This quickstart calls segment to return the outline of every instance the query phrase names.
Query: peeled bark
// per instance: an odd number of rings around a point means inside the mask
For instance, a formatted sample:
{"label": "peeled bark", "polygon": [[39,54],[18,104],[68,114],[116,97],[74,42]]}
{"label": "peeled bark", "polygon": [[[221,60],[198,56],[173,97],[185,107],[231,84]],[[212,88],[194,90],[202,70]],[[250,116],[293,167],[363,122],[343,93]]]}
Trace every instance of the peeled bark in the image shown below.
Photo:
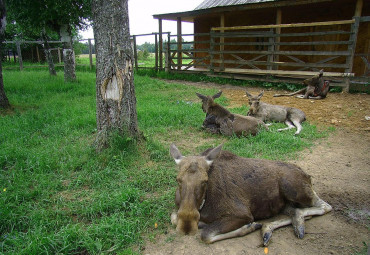
{"label": "peeled bark", "polygon": [[65,82],[71,82],[76,81],[75,64],[75,57],[73,49],[64,49],[63,52],[64,70],[64,78]]}
{"label": "peeled bark", "polygon": [[98,131],[97,144],[98,149],[107,146],[109,134],[114,130],[118,130],[122,136],[138,138],[139,134],[137,121],[136,102],[133,71],[133,52],[131,47],[129,29],[128,7],[127,0],[93,0],[94,33],[96,52],[96,70],[97,68],[96,81],[97,117],[97,129]]}
{"label": "peeled bark", "polygon": [[44,41],[44,51],[48,65],[50,75],[56,76],[57,74],[55,68],[54,61],[53,63],[52,55],[50,49],[49,42],[48,44],[48,39],[45,33],[42,33],[42,37]]}

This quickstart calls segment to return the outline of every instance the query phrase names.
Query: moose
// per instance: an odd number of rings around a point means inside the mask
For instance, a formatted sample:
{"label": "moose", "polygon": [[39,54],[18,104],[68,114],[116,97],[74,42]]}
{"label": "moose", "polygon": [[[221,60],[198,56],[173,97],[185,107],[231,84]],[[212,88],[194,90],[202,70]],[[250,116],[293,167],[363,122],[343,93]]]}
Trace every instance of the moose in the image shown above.
{"label": "moose", "polygon": [[[201,238],[206,244],[234,237],[243,236],[256,230],[261,229],[263,240],[263,245],[267,246],[275,229],[292,224],[296,237],[303,239],[305,232],[305,220],[315,215],[323,215],[331,211],[332,207],[320,198],[313,189],[310,176],[299,167],[293,164],[262,159],[243,158],[226,151],[222,151],[222,145],[208,149],[198,156],[183,156],[177,147],[173,143],[170,147],[170,153],[179,168],[177,178],[178,185],[175,196],[175,203],[178,210],[171,215],[171,223],[176,226],[177,232],[184,234],[195,234],[201,228]],[[269,218],[282,213],[284,218],[279,220],[275,220],[262,224],[255,221]]]}
{"label": "moose", "polygon": [[306,120],[305,113],[301,110],[297,108],[269,104],[260,101],[264,93],[264,90],[257,96],[252,95],[246,91],[246,93],[249,102],[250,108],[247,114],[248,116],[252,116],[265,122],[267,121],[280,122],[284,122],[288,127],[286,128],[278,129],[278,131],[289,130],[287,129],[297,128],[295,135],[297,135],[301,132],[302,128],[301,123]]}
{"label": "moose", "polygon": [[255,135],[259,132],[261,127],[267,128],[267,126],[260,120],[250,116],[244,116],[237,114],[232,113],[224,107],[215,102],[214,103],[214,99],[220,97],[222,90],[216,94],[212,96],[207,96],[197,93],[196,93],[198,97],[202,100],[202,107],[203,111],[207,114],[206,119],[203,123],[203,127],[217,129],[221,134],[229,136],[236,134],[237,136],[248,135],[248,134]]}
{"label": "moose", "polygon": [[289,96],[293,96],[299,94],[304,93],[304,95],[298,95],[297,98],[308,99],[323,99],[326,97],[329,90],[329,81],[323,79],[323,70],[320,70],[318,75],[316,75],[310,78],[304,80],[303,83],[306,87],[302,89],[292,93],[286,94],[275,94],[274,97]]}

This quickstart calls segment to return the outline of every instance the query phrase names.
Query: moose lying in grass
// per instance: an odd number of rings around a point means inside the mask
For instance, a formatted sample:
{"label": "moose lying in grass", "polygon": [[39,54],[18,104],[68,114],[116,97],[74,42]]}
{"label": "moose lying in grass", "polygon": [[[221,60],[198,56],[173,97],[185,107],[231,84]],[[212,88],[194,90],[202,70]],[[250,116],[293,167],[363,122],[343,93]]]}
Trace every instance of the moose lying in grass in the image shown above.
{"label": "moose lying in grass", "polygon": [[[184,157],[173,143],[170,147],[170,152],[179,168],[177,178],[178,186],[176,192],[175,201],[178,211],[171,214],[171,222],[175,225],[178,232],[185,234],[194,234],[198,231],[198,227],[202,228],[201,239],[208,244],[221,240],[245,235],[258,229],[262,228],[263,245],[267,246],[272,236],[272,231],[280,227],[292,224],[297,238],[303,238],[305,233],[304,220],[314,215],[323,215],[333,210],[330,205],[318,197],[312,187],[311,178],[298,166],[283,162],[239,157],[227,151],[221,151],[221,145],[213,149],[208,149],[199,156],[192,156]],[[254,221],[270,218],[282,212],[291,216],[283,219],[263,224]]]}
{"label": "moose lying in grass", "polygon": [[256,135],[259,131],[261,127],[268,128],[262,121],[250,116],[243,116],[238,114],[234,114],[229,111],[224,107],[214,102],[214,99],[220,97],[221,91],[216,94],[212,96],[207,96],[197,93],[196,93],[198,97],[202,100],[202,107],[203,111],[207,114],[206,119],[203,123],[203,127],[208,128],[219,130],[220,133],[224,135],[230,136],[234,134],[238,136],[251,134],[252,135]]}
{"label": "moose lying in grass", "polygon": [[309,99],[323,99],[326,97],[329,90],[329,81],[325,81],[323,77],[323,70],[320,70],[319,74],[307,79],[303,81],[303,83],[306,87],[302,89],[292,93],[286,94],[275,94],[274,97],[289,96],[291,96],[304,93],[304,95],[300,95],[296,97],[298,98]]}
{"label": "moose lying in grass", "polygon": [[267,121],[280,122],[284,122],[288,127],[286,128],[278,129],[278,131],[289,130],[287,129],[297,128],[295,135],[297,135],[301,132],[302,128],[301,122],[305,121],[305,113],[301,110],[296,108],[277,105],[268,104],[260,101],[261,98],[265,92],[261,92],[258,96],[254,96],[247,92],[245,93],[248,97],[250,108],[247,114],[248,116],[252,116],[265,122]]}

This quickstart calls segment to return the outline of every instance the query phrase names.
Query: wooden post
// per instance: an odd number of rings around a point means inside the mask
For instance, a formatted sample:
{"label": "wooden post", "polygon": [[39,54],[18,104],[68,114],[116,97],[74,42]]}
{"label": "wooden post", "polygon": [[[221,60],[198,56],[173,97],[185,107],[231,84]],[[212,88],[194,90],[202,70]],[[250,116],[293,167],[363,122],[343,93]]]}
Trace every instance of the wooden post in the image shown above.
{"label": "wooden post", "polygon": [[155,71],[158,72],[158,35],[159,34],[155,33]]}
{"label": "wooden post", "polygon": [[182,32],[181,21],[181,17],[177,17],[177,69],[180,70],[181,70],[182,62],[182,51],[181,53],[182,47]]}
{"label": "wooden post", "polygon": [[171,52],[170,37],[170,33],[167,33],[167,49],[166,54],[167,52],[166,61],[167,61],[166,66],[166,70],[167,68],[166,72],[169,72],[171,69],[171,61],[172,63]]}
{"label": "wooden post", "polygon": [[274,55],[274,37],[272,37],[273,33],[274,33],[272,27],[270,30],[270,36],[268,37],[269,43],[268,47],[268,51],[272,53],[269,53],[267,58],[268,66],[267,64],[268,70],[272,70],[273,69]]}
{"label": "wooden post", "polygon": [[214,35],[215,31],[211,30],[210,35],[210,54],[209,52],[210,56],[210,67],[209,65],[210,73],[213,74],[214,72],[214,68],[213,64],[214,56],[213,50],[214,52],[215,37]]}
{"label": "wooden post", "polygon": [[16,44],[18,56],[18,58],[20,70],[21,72],[23,69],[23,64],[22,55],[21,51],[20,42],[17,41]]}
{"label": "wooden post", "polygon": [[160,19],[158,20],[159,24],[159,69],[162,70],[163,68],[163,46],[162,29],[162,19]]}
{"label": "wooden post", "polygon": [[137,36],[133,35],[133,44],[134,44],[133,46],[134,50],[133,48],[134,52],[134,59],[135,63],[134,63],[136,71],[138,71],[138,66],[137,51],[136,41],[136,37]]}
{"label": "wooden post", "polygon": [[92,70],[93,64],[92,49],[91,39],[88,39],[89,49],[89,56],[90,66],[90,70]]}
{"label": "wooden post", "polygon": [[40,63],[41,62],[40,57],[38,46],[37,44],[36,49],[36,51],[38,63]]}
{"label": "wooden post", "polygon": [[[220,71],[224,71],[225,70],[224,65],[224,53],[223,55],[224,49],[224,36],[221,36],[220,39],[220,58],[221,62],[220,67]],[[225,15],[223,12],[221,15],[220,25],[221,27],[225,27]],[[224,33],[224,30],[220,30],[220,33]]]}
{"label": "wooden post", "polygon": [[356,5],[355,13],[354,16],[357,17],[361,17],[362,10],[363,6],[363,0],[357,0]]}
{"label": "wooden post", "polygon": [[[350,54],[351,55],[347,56],[346,63],[347,66],[346,71],[348,73],[352,73],[353,67],[353,62],[355,53],[356,45],[358,34],[359,25],[360,21],[360,17],[356,16],[358,17],[354,17],[355,21],[352,25],[351,28],[351,34],[349,40],[353,44],[349,44],[348,47],[348,52],[350,52]],[[344,92],[349,92],[350,78],[346,79],[346,87],[344,88]]]}
{"label": "wooden post", "polygon": [[[279,8],[277,9],[276,18],[276,24],[279,25],[281,24],[282,20],[282,13],[281,8]],[[280,39],[281,29],[280,27],[277,27],[275,33],[280,36],[275,37],[275,42],[276,44],[280,43]],[[274,51],[279,51],[280,49],[280,45],[275,45],[273,48]],[[279,62],[279,55],[274,55],[274,60],[275,62]],[[278,70],[278,65],[275,65],[273,69],[276,70]]]}
{"label": "wooden post", "polygon": [[60,47],[57,48],[58,52],[59,63],[63,63],[62,62],[61,54]]}

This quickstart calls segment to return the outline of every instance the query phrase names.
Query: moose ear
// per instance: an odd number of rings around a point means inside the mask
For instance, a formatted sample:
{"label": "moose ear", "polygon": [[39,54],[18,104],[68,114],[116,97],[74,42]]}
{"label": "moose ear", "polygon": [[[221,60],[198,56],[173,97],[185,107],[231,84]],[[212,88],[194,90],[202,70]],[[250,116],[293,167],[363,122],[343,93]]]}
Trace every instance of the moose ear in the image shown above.
{"label": "moose ear", "polygon": [[219,92],[212,96],[213,99],[219,98],[221,96],[222,92],[221,90],[220,92]]}
{"label": "moose ear", "polygon": [[323,75],[324,70],[323,69],[319,71],[319,77],[322,77]]}
{"label": "moose ear", "polygon": [[176,144],[171,144],[170,149],[170,153],[174,160],[175,160],[176,164],[179,164],[184,157],[175,145]]}
{"label": "moose ear", "polygon": [[246,92],[246,96],[247,94],[248,98],[252,98],[253,97],[247,90]]}
{"label": "moose ear", "polygon": [[200,99],[205,100],[207,97],[199,93],[196,93],[196,94]]}
{"label": "moose ear", "polygon": [[257,98],[258,100],[263,96],[264,92],[263,90],[258,96]]}
{"label": "moose ear", "polygon": [[211,165],[216,158],[218,157],[221,152],[221,151],[223,144],[222,144],[217,147],[213,149],[209,152],[208,153],[205,157],[206,161],[208,165]]}

